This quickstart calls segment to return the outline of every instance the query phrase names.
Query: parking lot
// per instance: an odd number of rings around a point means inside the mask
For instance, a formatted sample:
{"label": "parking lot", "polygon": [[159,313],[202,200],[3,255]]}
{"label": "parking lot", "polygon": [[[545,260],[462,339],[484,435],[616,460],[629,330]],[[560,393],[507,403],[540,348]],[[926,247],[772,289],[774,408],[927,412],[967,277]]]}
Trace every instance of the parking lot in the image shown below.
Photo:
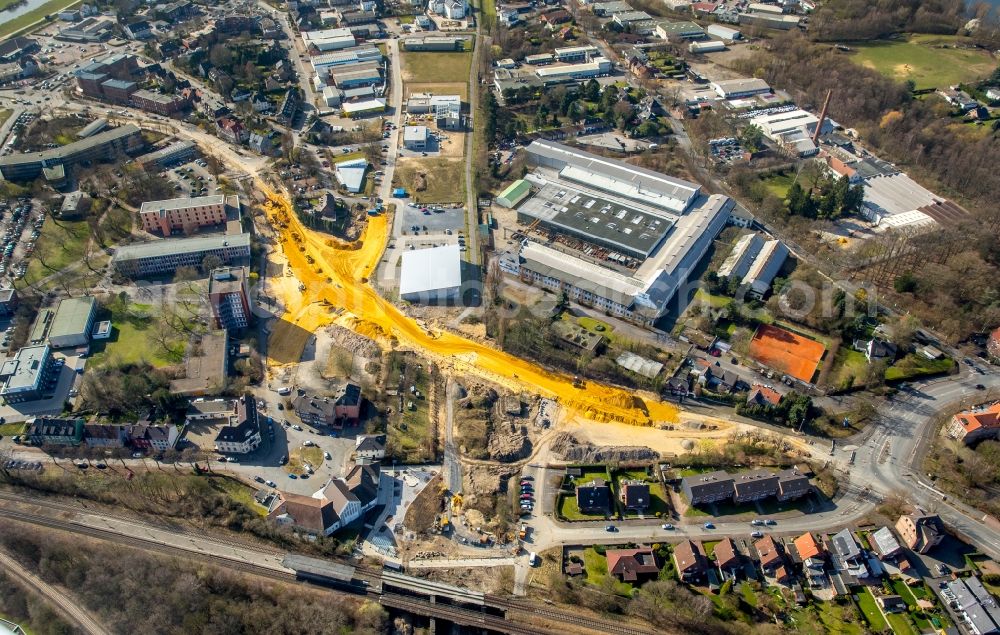
{"label": "parking lot", "polygon": [[[455,233],[464,230],[466,216],[464,208],[443,208],[436,206],[427,207],[407,205],[401,211],[402,231],[404,235],[419,233],[420,235],[445,234],[449,230]],[[420,230],[413,230],[414,226],[418,226]],[[426,214],[421,210],[427,210]]]}
{"label": "parking lot", "polygon": [[23,277],[27,269],[27,258],[34,252],[35,242],[39,237],[45,219],[43,210],[29,199],[23,198],[14,201],[0,201],[0,237],[3,241],[2,253],[0,257],[0,279],[16,280]]}
{"label": "parking lot", "polygon": [[160,174],[173,183],[175,192],[178,197],[190,197],[205,196],[217,194],[221,191],[215,179],[207,169],[207,163],[201,159],[196,159],[165,170]]}

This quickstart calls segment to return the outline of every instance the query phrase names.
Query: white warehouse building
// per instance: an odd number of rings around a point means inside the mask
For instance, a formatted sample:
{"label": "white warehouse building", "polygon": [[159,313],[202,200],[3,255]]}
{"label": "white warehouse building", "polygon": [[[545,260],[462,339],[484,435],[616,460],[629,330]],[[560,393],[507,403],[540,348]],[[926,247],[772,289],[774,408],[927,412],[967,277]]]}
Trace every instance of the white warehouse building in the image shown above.
{"label": "white warehouse building", "polygon": [[459,299],[462,282],[461,269],[461,255],[459,245],[454,244],[433,248],[403,251],[401,262],[401,271],[399,289],[400,298],[405,301],[427,304],[451,304]]}
{"label": "white warehouse building", "polygon": [[577,64],[568,64],[540,67],[535,72],[536,76],[544,81],[557,81],[571,79],[579,79],[596,77],[608,74],[611,70],[611,62],[603,57],[595,57],[589,62]]}

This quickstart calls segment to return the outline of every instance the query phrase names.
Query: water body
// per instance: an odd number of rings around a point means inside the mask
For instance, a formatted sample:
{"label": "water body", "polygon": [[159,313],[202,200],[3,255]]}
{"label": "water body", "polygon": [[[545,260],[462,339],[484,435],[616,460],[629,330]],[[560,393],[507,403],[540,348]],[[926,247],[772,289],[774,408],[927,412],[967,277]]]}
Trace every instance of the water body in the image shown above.
{"label": "water body", "polygon": [[[26,0],[28,1],[6,10],[0,11],[0,25],[23,15],[37,9],[45,4],[48,0]],[[53,13],[58,13],[58,10],[53,10]]]}

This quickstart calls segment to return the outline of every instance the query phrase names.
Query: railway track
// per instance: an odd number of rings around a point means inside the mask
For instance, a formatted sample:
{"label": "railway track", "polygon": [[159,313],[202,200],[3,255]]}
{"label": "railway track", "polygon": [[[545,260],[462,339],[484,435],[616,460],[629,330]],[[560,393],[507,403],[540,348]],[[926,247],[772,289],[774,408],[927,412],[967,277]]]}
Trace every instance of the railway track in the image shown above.
{"label": "railway track", "polygon": [[[372,567],[357,566],[356,578],[369,582],[367,593],[387,607],[505,633],[535,635],[546,631],[531,620],[540,618],[567,628],[547,631],[553,633],[577,632],[581,629],[623,635],[651,635],[650,631],[595,617],[580,615],[522,600],[513,600],[495,596],[486,596],[483,606],[502,609],[526,617],[520,620],[490,615],[474,608],[432,602],[415,597],[380,590],[383,571]],[[194,546],[169,545],[154,539],[84,524],[76,521],[3,507],[3,515],[6,519],[73,533],[169,556],[195,559],[221,567],[288,584],[301,583],[294,572],[242,560],[238,556],[207,552]],[[148,522],[135,517],[89,509],[77,504],[67,503],[0,490],[0,500],[31,504],[65,513],[84,513],[99,517],[113,518],[152,529],[172,532],[177,535],[217,544],[221,547],[241,548],[265,555],[281,556],[282,552],[242,541],[216,538],[175,525]],[[316,587],[332,593],[357,596],[357,593],[324,587]]]}

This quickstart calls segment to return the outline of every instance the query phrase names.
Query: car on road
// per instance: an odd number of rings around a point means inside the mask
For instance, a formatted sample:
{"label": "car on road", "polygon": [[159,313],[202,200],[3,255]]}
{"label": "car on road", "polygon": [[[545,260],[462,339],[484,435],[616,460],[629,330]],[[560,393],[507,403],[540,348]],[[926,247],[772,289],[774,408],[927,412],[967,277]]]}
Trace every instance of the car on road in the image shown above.
{"label": "car on road", "polygon": [[269,487],[274,488],[278,487],[276,486],[278,485],[274,482],[270,480],[269,480],[264,483]]}
{"label": "car on road", "polygon": [[253,478],[254,481],[260,483],[265,483],[265,479],[259,475],[255,475]]}
{"label": "car on road", "polygon": [[750,534],[752,538],[762,538],[764,534],[760,531],[758,530],[759,531],[754,531]]}
{"label": "car on road", "polygon": [[233,463],[237,463],[239,462],[237,458],[233,457],[227,457],[226,460],[226,462]]}
{"label": "car on road", "polygon": [[981,384],[976,384],[975,387],[976,390],[985,390],[985,385]]}
{"label": "car on road", "polygon": [[776,520],[770,519],[765,519],[764,524],[768,526],[773,526],[777,524]]}
{"label": "car on road", "polygon": [[715,527],[713,523],[711,522],[705,522],[703,526],[706,529],[714,529]]}
{"label": "car on road", "polygon": [[287,476],[291,479],[296,479],[298,478],[295,474],[291,473],[290,472]]}
{"label": "car on road", "polygon": [[292,428],[293,429],[297,431],[303,431],[303,429],[301,426],[297,425],[293,425]]}
{"label": "car on road", "polygon": [[763,521],[759,519],[753,519],[750,524],[754,526],[760,526],[765,525]]}
{"label": "car on road", "polygon": [[618,528],[616,526],[612,525],[607,525],[605,529],[608,533],[609,532],[613,533],[618,532]]}
{"label": "car on road", "polygon": [[665,523],[661,525],[661,528],[665,530],[673,530],[675,526],[669,523]]}
{"label": "car on road", "polygon": [[284,455],[280,458],[279,463],[280,465],[284,465],[288,463],[288,459],[287,455]]}
{"label": "car on road", "polygon": [[324,452],[324,459],[327,460],[331,460],[332,458],[331,454],[328,452]]}
{"label": "car on road", "polygon": [[303,447],[312,447],[316,445],[315,443],[309,440],[307,440],[302,443]]}

